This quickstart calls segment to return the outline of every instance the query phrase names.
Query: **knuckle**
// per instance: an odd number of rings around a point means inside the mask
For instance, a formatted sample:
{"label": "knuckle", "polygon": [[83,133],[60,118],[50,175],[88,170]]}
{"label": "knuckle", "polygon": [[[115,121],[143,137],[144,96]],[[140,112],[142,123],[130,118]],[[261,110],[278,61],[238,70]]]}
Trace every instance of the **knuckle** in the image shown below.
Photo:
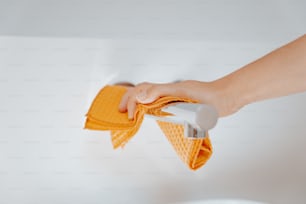
{"label": "knuckle", "polygon": [[129,99],[127,106],[128,110],[134,109],[133,108],[134,102],[130,100]]}
{"label": "knuckle", "polygon": [[157,85],[153,85],[155,86],[151,86],[148,90],[149,95],[150,94],[154,94],[158,92],[158,86]]}
{"label": "knuckle", "polygon": [[145,82],[142,82],[138,84],[137,83],[137,87],[149,87],[153,85],[154,84],[149,82],[143,81]]}
{"label": "knuckle", "polygon": [[151,83],[147,82],[143,82],[137,85],[136,86],[134,92],[134,94],[137,94],[141,92],[146,91],[152,87],[154,85]]}

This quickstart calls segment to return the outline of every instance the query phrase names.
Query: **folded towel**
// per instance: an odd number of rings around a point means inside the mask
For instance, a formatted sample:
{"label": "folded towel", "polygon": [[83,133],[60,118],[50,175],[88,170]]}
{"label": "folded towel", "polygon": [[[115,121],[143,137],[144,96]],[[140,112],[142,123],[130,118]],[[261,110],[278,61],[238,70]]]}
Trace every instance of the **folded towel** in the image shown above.
{"label": "folded towel", "polygon": [[[122,97],[126,91],[126,88],[121,86],[105,86],[98,94],[95,98],[86,116],[85,128],[93,130],[110,130],[112,143],[114,148],[123,147],[137,132],[141,125],[145,114],[150,114],[156,116],[165,116],[169,114],[160,110],[166,106],[178,102],[196,103],[197,102],[189,99],[169,96],[158,98],[155,102],[148,104],[138,104],[135,112],[133,120],[129,120],[126,113],[122,113],[117,110]],[[157,121],[158,124],[167,138],[174,148],[176,152],[181,159],[190,169],[195,170],[203,166],[210,157],[212,153],[212,146],[209,137],[202,139],[189,139],[185,138],[183,125],[171,123],[172,122]]]}

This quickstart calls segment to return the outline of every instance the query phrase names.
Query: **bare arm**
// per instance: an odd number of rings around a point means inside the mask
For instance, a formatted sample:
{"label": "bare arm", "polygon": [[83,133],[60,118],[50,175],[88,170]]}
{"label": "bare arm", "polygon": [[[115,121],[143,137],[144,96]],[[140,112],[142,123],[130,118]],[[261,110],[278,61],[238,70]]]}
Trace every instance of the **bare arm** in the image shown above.
{"label": "bare arm", "polygon": [[159,97],[168,95],[186,97],[197,100],[203,103],[214,105],[217,109],[220,116],[227,116],[237,111],[245,105],[258,101],[292,94],[306,91],[306,35],[303,36],[284,46],[279,48],[259,59],[245,66],[230,74],[212,82],[203,82],[190,80],[177,83],[162,84],[144,83],[138,85],[134,88],[130,89],[123,98],[119,108],[119,110],[123,112],[128,110],[129,114],[129,118],[133,118],[133,113],[137,103],[151,103]]}
{"label": "bare arm", "polygon": [[306,34],[296,40],[280,48],[253,62],[230,74],[214,82],[220,86],[227,87],[225,91],[235,95],[241,106],[261,100],[283,96],[295,93],[306,91]]}

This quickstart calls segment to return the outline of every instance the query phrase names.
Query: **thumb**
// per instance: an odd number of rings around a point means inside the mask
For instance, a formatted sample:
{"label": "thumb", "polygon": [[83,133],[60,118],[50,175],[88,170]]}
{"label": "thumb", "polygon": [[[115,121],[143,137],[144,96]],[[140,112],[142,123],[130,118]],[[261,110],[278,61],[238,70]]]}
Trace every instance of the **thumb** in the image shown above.
{"label": "thumb", "polygon": [[160,97],[163,96],[162,90],[156,85],[154,85],[149,88],[141,90],[136,96],[137,103],[138,102],[144,104],[152,103],[153,102]]}
{"label": "thumb", "polygon": [[166,84],[155,84],[142,90],[136,94],[136,99],[138,103],[146,104],[154,102],[156,100],[161,97],[166,96],[181,96],[181,91],[182,93],[180,86],[176,83],[170,83]]}

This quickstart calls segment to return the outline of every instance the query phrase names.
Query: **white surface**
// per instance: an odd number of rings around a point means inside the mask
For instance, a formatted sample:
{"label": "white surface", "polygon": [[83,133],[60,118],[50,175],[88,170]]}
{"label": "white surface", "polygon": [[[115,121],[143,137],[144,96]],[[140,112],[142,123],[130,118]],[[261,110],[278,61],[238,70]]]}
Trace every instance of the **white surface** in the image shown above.
{"label": "white surface", "polygon": [[[203,4],[199,1],[160,4],[135,2],[128,5],[122,1],[105,4],[104,12],[99,13],[99,2],[96,7],[89,4],[52,3],[48,4],[32,1],[27,3],[1,2],[1,33],[7,35],[24,35],[33,37],[0,36],[0,203],[170,203],[217,199],[244,199],[272,203],[306,203],[306,177],[305,137],[306,129],[306,93],[250,105],[234,116],[222,119],[210,134],[214,148],[214,154],[206,166],[195,172],[190,171],[178,158],[154,122],[148,119],[143,124],[139,132],[123,150],[112,150],[108,133],[83,130],[84,116],[94,96],[103,85],[119,80],[166,82],[179,79],[213,80],[230,72],[295,38],[305,32],[305,14],[302,9],[306,5],[301,1],[279,1],[271,3],[245,3],[236,1],[232,4],[221,2]],[[152,24],[141,24],[140,16],[165,19]],[[118,23],[115,13],[123,20],[123,13],[137,8],[139,12],[126,13],[129,18],[123,23]],[[71,18],[60,21],[56,8]],[[83,17],[87,15],[91,19],[100,19],[86,24]],[[133,35],[142,28],[145,37]],[[75,36],[77,28],[84,28],[82,33]],[[166,32],[173,32],[176,37],[167,37]],[[160,9],[160,15],[155,15],[154,9]],[[109,37],[102,35],[102,31],[109,32]],[[173,8],[170,13],[162,10],[167,8]],[[84,12],[76,12],[78,8],[85,8]],[[73,27],[67,27],[70,21],[75,23]],[[190,35],[196,32],[208,35]],[[152,8],[151,12],[146,12],[146,8]],[[101,22],[100,32],[96,28]],[[68,4],[72,10],[69,15]],[[121,25],[127,25],[120,30]]]}
{"label": "white surface", "polygon": [[305,0],[255,0],[216,0],[212,1],[202,0],[88,0],[84,1],[66,0],[0,0],[0,34],[5,35],[72,37],[88,37],[112,39],[116,38],[143,39],[189,40],[194,41],[200,40],[227,41],[282,41],[305,33]]}
{"label": "white surface", "polygon": [[242,200],[235,200],[227,199],[229,200],[223,199],[218,200],[220,199],[216,200],[213,200],[199,201],[184,202],[180,203],[175,203],[178,204],[265,204],[263,203],[254,201]]}

